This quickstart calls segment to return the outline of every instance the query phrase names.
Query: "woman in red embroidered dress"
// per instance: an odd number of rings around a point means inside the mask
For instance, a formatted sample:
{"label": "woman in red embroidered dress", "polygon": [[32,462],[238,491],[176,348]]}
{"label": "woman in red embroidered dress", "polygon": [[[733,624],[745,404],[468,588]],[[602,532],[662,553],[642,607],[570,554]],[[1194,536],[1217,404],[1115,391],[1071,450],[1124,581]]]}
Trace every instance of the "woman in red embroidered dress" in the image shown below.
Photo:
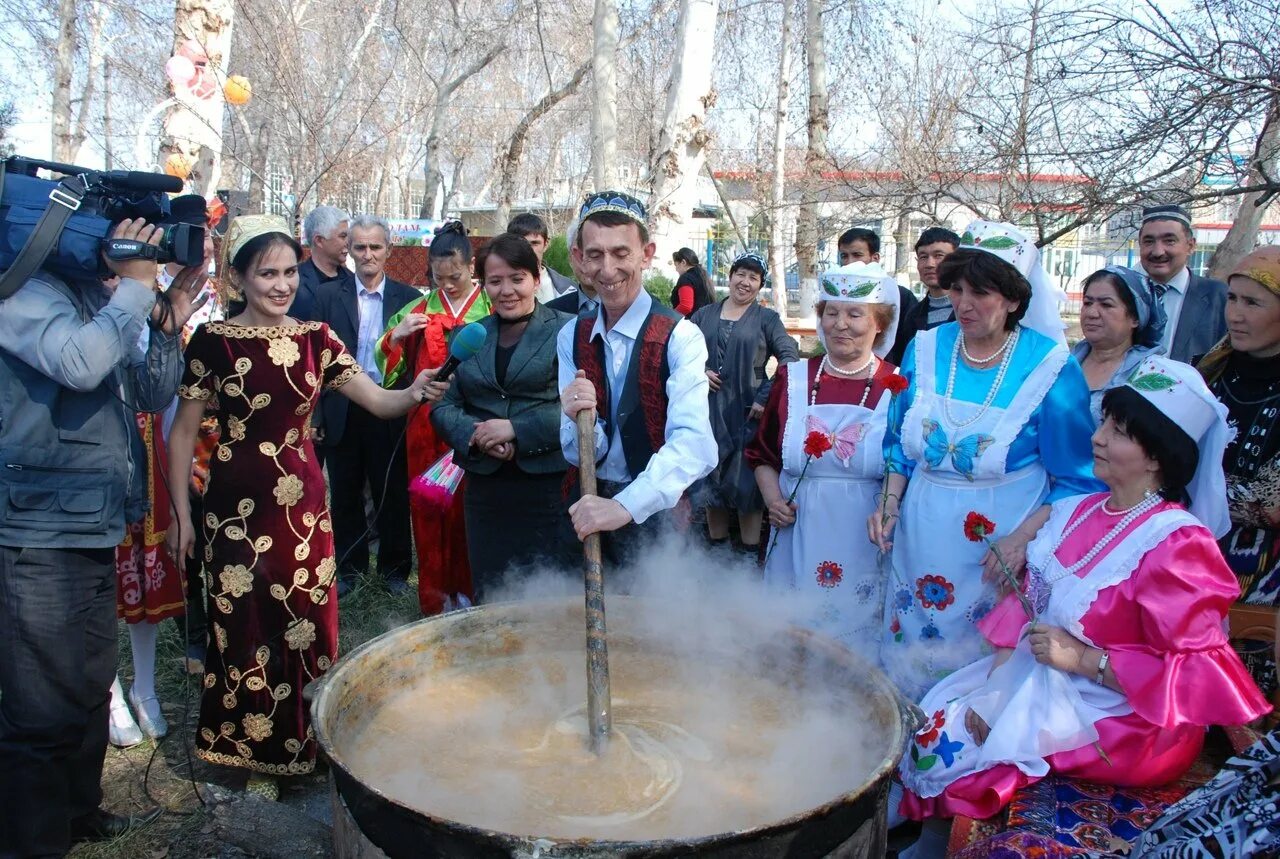
{"label": "woman in red embroidered dress", "polygon": [[[381,390],[364,375],[342,343],[323,323],[298,323],[286,315],[297,289],[300,249],[281,218],[249,215],[232,223],[225,242],[232,280],[245,291],[246,309],[228,321],[204,324],[190,340],[178,414],[171,433],[171,485],[188,485],[196,434],[207,403],[215,410],[222,433],[206,487],[202,528],[207,540],[202,559],[212,643],[205,666],[196,751],[203,760],[253,770],[252,788],[270,797],[279,796],[273,777],[312,772],[317,748],[301,689],[326,671],[337,653],[337,603],[332,594],[336,569],[324,481],[307,429],[322,386],[337,390],[381,418],[405,415],[417,403],[441,397],[446,385],[428,382],[422,373],[407,390]],[[174,497],[178,516],[167,540],[172,554],[184,567],[195,541],[188,497]]]}
{"label": "woman in red embroidered dress", "polygon": [[[492,307],[487,294],[471,277],[472,247],[461,222],[451,220],[436,231],[429,253],[433,289],[426,297],[404,308],[390,320],[375,357],[384,375],[383,385],[390,388],[406,372],[418,373],[440,367],[448,357],[449,338],[454,330],[491,314]],[[411,508],[411,518],[418,563],[418,584],[421,613],[433,616],[448,607],[468,604],[473,596],[463,513],[464,484],[456,491],[451,507],[443,516]],[[430,421],[430,409],[418,409],[408,418],[406,446],[409,479],[422,473],[451,448],[445,440],[438,437]]]}

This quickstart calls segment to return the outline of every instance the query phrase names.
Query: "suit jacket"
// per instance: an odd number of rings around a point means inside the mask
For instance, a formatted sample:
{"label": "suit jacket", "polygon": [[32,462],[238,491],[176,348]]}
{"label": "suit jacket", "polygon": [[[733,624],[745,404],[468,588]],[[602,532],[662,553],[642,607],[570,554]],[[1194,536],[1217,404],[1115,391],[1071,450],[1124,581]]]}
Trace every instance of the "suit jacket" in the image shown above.
{"label": "suit jacket", "polygon": [[[308,259],[299,265],[299,285],[293,303],[290,308],[290,315],[300,321],[326,321],[316,315],[316,299],[321,286],[324,285],[324,276],[319,272],[312,259]],[[338,273],[338,280],[354,284],[355,276],[343,266]]]}
{"label": "suit jacket", "polygon": [[1225,310],[1227,285],[1223,282],[1191,274],[1183,299],[1177,324],[1171,344],[1169,358],[1189,363],[1208,352],[1214,345],[1226,335]]}
{"label": "suit jacket", "polygon": [[576,291],[577,285],[575,281],[555,270],[544,266],[544,270],[549,276],[553,287],[558,297],[563,295],[569,292]]}
{"label": "suit jacket", "polygon": [[[928,317],[930,308],[926,292],[925,298],[915,299],[915,303],[906,311],[900,313],[899,323],[893,347],[884,359],[895,366],[901,366],[908,345],[920,331],[929,330]],[[949,321],[954,320],[954,311]]]}
{"label": "suit jacket", "polygon": [[[313,321],[325,322],[347,347],[354,358],[358,352],[359,310],[355,276],[321,285],[315,296]],[[327,447],[336,446],[341,440],[345,430],[349,400],[339,392],[325,391],[321,397],[316,426],[323,429],[325,436],[322,444]],[[382,303],[383,314],[381,332],[391,318],[406,305],[423,297],[419,291],[405,284],[388,278],[384,287]]]}
{"label": "suit jacket", "polygon": [[443,400],[432,408],[430,416],[435,431],[454,449],[454,462],[469,472],[492,475],[503,463],[469,447],[477,423],[494,418],[510,419],[516,435],[515,465],[531,475],[563,472],[568,468],[559,441],[561,415],[557,371],[557,334],[572,317],[539,304],[512,356],[503,385],[496,379],[496,355],[499,323],[496,314],[480,320],[488,335],[481,351],[459,367]]}
{"label": "suit jacket", "polygon": [[577,316],[581,311],[581,303],[582,295],[579,290],[575,288],[546,303],[545,306],[557,311],[568,314],[571,316]]}

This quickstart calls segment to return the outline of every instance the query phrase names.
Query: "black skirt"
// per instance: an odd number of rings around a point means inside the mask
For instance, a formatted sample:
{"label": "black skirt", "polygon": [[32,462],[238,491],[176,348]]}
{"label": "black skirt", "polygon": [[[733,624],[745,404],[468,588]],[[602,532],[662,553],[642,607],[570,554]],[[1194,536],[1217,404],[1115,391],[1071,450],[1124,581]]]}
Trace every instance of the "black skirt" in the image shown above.
{"label": "black skirt", "polygon": [[527,474],[508,462],[496,473],[489,475],[467,473],[464,512],[469,559],[476,601],[484,602],[492,598],[496,590],[536,564],[563,568],[567,559],[563,543],[567,510],[562,489],[565,473]]}

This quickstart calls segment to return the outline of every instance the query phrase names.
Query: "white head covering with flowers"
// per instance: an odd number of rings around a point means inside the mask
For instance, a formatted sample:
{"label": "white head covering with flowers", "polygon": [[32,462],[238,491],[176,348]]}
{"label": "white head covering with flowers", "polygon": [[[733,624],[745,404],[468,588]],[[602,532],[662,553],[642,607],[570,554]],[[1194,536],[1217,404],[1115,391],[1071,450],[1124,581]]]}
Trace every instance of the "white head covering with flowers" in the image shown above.
{"label": "white head covering with flowers", "polygon": [[1152,355],[1143,360],[1126,381],[1126,385],[1136,391],[1190,437],[1199,450],[1198,466],[1187,491],[1191,499],[1190,511],[1219,538],[1230,529],[1222,454],[1235,432],[1228,427],[1228,410],[1209,390],[1198,371],[1189,365],[1163,356]]}
{"label": "white head covering with flowers", "polygon": [[[893,347],[899,322],[900,310],[900,295],[897,280],[877,263],[856,262],[823,272],[819,282],[818,301],[892,305],[893,310],[891,320],[878,345],[873,350],[877,357],[883,358]],[[826,345],[820,318],[817,322],[817,335],[825,350]]]}
{"label": "white head covering with flowers", "polygon": [[1025,314],[1020,324],[1065,345],[1065,326],[1060,315],[1060,305],[1066,298],[1065,292],[1052,284],[1042,265],[1039,249],[1027,235],[1011,224],[978,220],[971,223],[962,234],[960,248],[983,250],[996,256],[1015,267],[1029,282],[1032,294]]}

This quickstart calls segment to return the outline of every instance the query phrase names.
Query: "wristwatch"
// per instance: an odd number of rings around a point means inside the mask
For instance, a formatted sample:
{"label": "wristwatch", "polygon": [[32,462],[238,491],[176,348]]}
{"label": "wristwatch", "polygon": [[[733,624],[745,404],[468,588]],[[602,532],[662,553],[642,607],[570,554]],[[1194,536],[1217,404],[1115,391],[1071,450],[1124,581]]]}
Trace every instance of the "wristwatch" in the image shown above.
{"label": "wristwatch", "polygon": [[1108,651],[1104,650],[1098,664],[1097,672],[1094,678],[1095,683],[1100,685],[1104,683],[1105,673],[1109,663],[1110,655]]}

